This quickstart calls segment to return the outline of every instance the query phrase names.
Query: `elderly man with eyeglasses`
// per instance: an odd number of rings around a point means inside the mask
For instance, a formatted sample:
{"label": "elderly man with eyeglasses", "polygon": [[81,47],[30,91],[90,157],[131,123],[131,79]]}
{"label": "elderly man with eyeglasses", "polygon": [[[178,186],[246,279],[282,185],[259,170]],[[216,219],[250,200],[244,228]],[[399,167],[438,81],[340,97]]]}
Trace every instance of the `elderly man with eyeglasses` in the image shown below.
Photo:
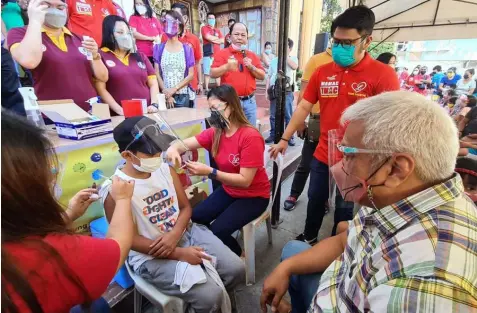
{"label": "elderly man with eyeglasses", "polygon": [[[374,12],[365,6],[359,5],[348,9],[336,18],[331,24],[332,36],[332,54],[333,62],[319,67],[314,73],[309,81],[303,97],[292,117],[279,143],[270,148],[271,155],[275,157],[279,152],[284,153],[294,133],[302,127],[314,104],[319,101],[321,110],[320,117],[320,135],[319,142],[310,165],[310,180],[308,194],[307,214],[304,232],[299,235],[296,239],[312,245],[316,243],[326,209],[325,204],[329,197],[328,138],[328,131],[337,128],[341,114],[345,109],[361,99],[373,96],[386,91],[399,90],[399,82],[392,68],[372,58],[366,51],[372,41],[372,33],[375,21]],[[353,205],[344,204],[338,199],[335,214],[335,227],[340,221],[353,219]]]}
{"label": "elderly man with eyeglasses", "polygon": [[[474,312],[477,307],[477,255],[475,246],[477,241],[477,208],[466,194],[462,179],[454,170],[459,145],[456,126],[446,112],[422,95],[405,91],[394,91],[361,100],[346,109],[341,117],[339,131],[334,131],[335,136],[330,136],[330,171],[345,200],[361,205],[356,217],[350,222],[348,231],[323,240],[313,247],[301,241],[290,241],[283,249],[282,262],[265,280],[261,300],[264,313],[268,304],[272,306],[272,312],[314,313],[323,312]],[[288,288],[291,297],[292,310],[282,298]]]}

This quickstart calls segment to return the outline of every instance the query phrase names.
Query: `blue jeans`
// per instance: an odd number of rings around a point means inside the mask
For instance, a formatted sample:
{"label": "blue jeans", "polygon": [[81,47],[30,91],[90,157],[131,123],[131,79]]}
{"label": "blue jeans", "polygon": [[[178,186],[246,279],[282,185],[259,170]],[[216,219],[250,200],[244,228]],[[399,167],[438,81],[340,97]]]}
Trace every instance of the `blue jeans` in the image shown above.
{"label": "blue jeans", "polygon": [[256,123],[257,117],[256,118],[257,108],[256,100],[255,96],[254,96],[249,99],[245,100],[239,100],[241,101],[241,105],[245,115],[250,123],[254,127],[256,127]]}
{"label": "blue jeans", "polygon": [[[305,313],[309,307],[318,288],[321,276],[318,272],[314,274],[298,275],[293,275],[290,277],[289,292],[292,304],[292,313]],[[282,250],[281,261],[291,257],[311,248],[311,246],[305,242],[293,240],[287,243]]]}
{"label": "blue jeans", "polygon": [[[293,92],[288,92],[286,93],[285,114],[285,128],[287,127],[291,119],[291,117],[293,113],[292,104],[293,106],[294,96]],[[273,99],[275,100],[270,100],[270,135],[273,139],[275,135],[275,121],[276,107],[277,99]]]}
{"label": "blue jeans", "polygon": [[264,212],[268,205],[270,199],[261,197],[247,198],[235,198],[226,193],[222,186],[212,192],[204,201],[200,203],[193,209],[192,218],[193,222],[207,226],[219,239],[235,253],[240,256],[242,251],[241,247],[232,235],[233,233],[260,216]]}

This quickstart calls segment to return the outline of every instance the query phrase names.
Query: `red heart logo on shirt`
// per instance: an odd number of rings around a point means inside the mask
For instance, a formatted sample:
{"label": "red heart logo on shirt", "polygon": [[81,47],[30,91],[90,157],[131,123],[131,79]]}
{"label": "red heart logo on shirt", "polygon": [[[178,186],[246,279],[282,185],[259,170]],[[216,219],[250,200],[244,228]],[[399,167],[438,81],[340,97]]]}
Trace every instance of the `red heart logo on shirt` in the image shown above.
{"label": "red heart logo on shirt", "polygon": [[353,83],[351,86],[353,90],[357,93],[363,90],[367,87],[367,83],[365,82],[361,82],[359,83]]}

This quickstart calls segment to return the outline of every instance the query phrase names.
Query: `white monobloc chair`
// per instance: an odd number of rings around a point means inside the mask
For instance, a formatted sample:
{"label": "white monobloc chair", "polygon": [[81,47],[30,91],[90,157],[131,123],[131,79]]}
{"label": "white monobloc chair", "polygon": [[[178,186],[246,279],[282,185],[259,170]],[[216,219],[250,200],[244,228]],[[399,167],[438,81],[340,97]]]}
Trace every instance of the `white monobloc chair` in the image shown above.
{"label": "white monobloc chair", "polygon": [[146,297],[152,304],[160,308],[163,313],[184,313],[186,308],[183,301],[179,298],[166,295],[162,293],[153,285],[148,282],[138,275],[137,276],[126,261],[126,267],[130,276],[133,280],[135,284],[134,291],[134,313],[141,313],[142,305],[142,296]]}
{"label": "white monobloc chair", "polygon": [[[262,215],[245,226],[244,226],[242,230],[244,243],[245,257],[246,281],[247,286],[255,283],[255,229],[264,221],[266,221],[269,244],[272,244],[271,210],[277,190],[278,184],[280,185],[283,168],[283,155],[280,153],[274,161],[278,166],[277,185],[274,191],[267,208]],[[267,151],[264,152],[264,164],[265,168],[270,159]]]}

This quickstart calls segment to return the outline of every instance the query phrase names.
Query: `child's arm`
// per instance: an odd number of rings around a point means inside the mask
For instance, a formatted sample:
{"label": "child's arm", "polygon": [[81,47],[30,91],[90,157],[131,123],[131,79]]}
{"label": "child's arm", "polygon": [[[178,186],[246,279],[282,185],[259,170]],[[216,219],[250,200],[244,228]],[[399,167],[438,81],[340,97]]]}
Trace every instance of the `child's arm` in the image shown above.
{"label": "child's arm", "polygon": [[[149,247],[153,242],[153,240],[143,237],[138,234],[136,225],[134,225],[133,239],[131,249],[141,253],[148,254],[150,249]],[[113,199],[109,193],[104,203],[104,208],[106,217],[109,223],[110,223],[115,210],[116,203]]]}
{"label": "child's arm", "polygon": [[190,221],[192,213],[192,209],[186,195],[178,175],[172,167],[170,167],[170,172],[173,180],[174,188],[176,192],[179,209],[179,214],[176,223],[171,231],[161,236],[154,241],[150,248],[149,254],[159,258],[169,258],[170,254],[175,250],[177,250],[176,246]]}

